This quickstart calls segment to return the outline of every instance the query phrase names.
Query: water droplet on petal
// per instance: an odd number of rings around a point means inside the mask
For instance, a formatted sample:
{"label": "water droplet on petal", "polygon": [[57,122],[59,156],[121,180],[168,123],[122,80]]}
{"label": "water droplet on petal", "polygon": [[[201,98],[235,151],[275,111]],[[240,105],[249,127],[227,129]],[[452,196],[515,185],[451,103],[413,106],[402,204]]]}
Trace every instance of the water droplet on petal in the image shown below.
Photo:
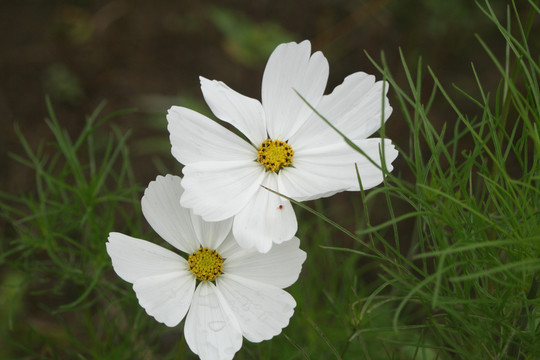
{"label": "water droplet on petal", "polygon": [[209,328],[215,332],[217,332],[221,330],[225,327],[226,323],[225,321],[212,321],[208,323]]}
{"label": "water droplet on petal", "polygon": [[214,309],[219,307],[219,306],[218,302],[217,304],[214,297],[209,294],[203,294],[201,293],[198,298],[199,306],[204,307],[206,307]]}

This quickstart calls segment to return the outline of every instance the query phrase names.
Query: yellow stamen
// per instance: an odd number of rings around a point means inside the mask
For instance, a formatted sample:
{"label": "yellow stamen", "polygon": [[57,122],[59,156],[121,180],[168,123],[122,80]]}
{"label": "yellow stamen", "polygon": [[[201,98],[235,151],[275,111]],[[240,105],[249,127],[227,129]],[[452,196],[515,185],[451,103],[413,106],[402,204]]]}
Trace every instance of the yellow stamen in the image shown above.
{"label": "yellow stamen", "polygon": [[204,281],[213,281],[220,275],[223,273],[223,262],[224,260],[217,250],[215,250],[204,247],[198,249],[198,251],[190,255],[188,259],[188,265],[191,272],[196,276],[197,280]]}
{"label": "yellow stamen", "polygon": [[266,139],[268,140],[263,141],[258,150],[258,154],[257,161],[262,164],[266,171],[277,172],[283,168],[292,165],[292,160],[294,152],[291,146],[285,142],[278,140]]}

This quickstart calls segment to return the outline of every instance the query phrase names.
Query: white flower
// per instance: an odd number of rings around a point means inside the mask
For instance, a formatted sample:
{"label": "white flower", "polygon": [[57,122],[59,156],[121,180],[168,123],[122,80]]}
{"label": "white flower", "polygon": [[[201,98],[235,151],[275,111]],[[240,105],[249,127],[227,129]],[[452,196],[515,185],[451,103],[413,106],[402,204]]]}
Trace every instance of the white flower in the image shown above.
{"label": "white flower", "polygon": [[262,102],[241,95],[221,82],[200,78],[204,98],[214,114],[243,133],[247,141],[202,115],[187,108],[172,106],[167,115],[173,157],[184,164],[182,184],[185,190],[180,202],[208,221],[220,221],[234,216],[233,233],[240,246],[246,248],[256,247],[261,252],[267,252],[273,244],[291,239],[297,230],[296,217],[289,201],[265,189],[261,185],[299,201],[329,196],[342,191],[359,191],[359,185],[355,164],[358,168],[363,188],[370,189],[383,181],[383,172],[363,155],[354,150],[299,97],[295,90],[377,164],[381,164],[380,152],[384,152],[386,169],[392,171],[391,162],[399,155],[389,139],[367,138],[380,128],[384,107],[384,121],[393,112],[383,91],[383,81],[375,82],[374,76],[360,72],[349,75],[330,95],[323,95],[328,77],[328,62],[321,52],[315,52],[312,56],[310,42],[280,44],[269,58],[262,81]]}
{"label": "white flower", "polygon": [[142,199],[143,214],[155,231],[172,246],[192,256],[187,260],[173,252],[149,242],[118,233],[110,233],[106,249],[111,258],[114,270],[124,280],[131,283],[141,306],[158,321],[170,327],[177,325],[187,314],[184,331],[185,339],[191,350],[204,360],[231,359],[241,346],[242,336],[253,343],[269,339],[278,334],[287,326],[296,304],[292,296],[282,289],[294,283],[297,279],[306,256],[305,252],[299,249],[299,240],[296,238],[280,246],[276,246],[267,254],[239,248],[231,233],[232,220],[209,223],[205,222],[190,210],[181,207],[178,199],[182,196],[181,178],[168,175],[150,183]]}

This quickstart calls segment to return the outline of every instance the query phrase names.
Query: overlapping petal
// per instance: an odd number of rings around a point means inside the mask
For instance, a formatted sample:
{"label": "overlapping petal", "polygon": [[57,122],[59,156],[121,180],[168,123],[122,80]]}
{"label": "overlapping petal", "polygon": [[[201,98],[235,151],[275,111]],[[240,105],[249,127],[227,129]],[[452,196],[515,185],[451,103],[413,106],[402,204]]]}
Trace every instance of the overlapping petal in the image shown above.
{"label": "overlapping petal", "polygon": [[231,124],[243,133],[251,142],[257,146],[267,138],[263,107],[259,101],[240,94],[230,88],[222,82],[214,80],[209,80],[203,77],[200,77],[202,93],[205,99],[212,111],[218,118]]}
{"label": "overlapping petal", "polygon": [[296,303],[292,296],[280,288],[230,274],[225,274],[217,279],[217,287],[226,300],[239,323],[243,336],[250,341],[255,342],[259,342],[267,340],[280,333],[282,329],[288,325],[290,318],[293,314]]}
{"label": "overlapping petal", "polygon": [[301,270],[301,267],[306,258],[306,253],[299,248],[300,241],[295,236],[292,240],[279,244],[275,244],[269,252],[262,254],[252,249],[232,252],[228,257],[224,265],[224,272],[281,288],[285,288],[291,285],[297,280]]}
{"label": "overlapping petal", "polygon": [[[232,232],[232,230],[220,245],[217,249],[222,256],[226,259],[235,255],[236,254],[240,253],[244,253],[246,250],[239,247],[239,246]],[[228,262],[226,261],[224,265]]]}
{"label": "overlapping petal", "polygon": [[[218,249],[223,241],[227,238],[231,232],[232,224],[232,218],[221,221],[215,222],[205,222],[201,217],[197,215],[191,214],[191,219],[195,233],[196,233],[200,243],[204,247],[206,247],[214,249]],[[177,197],[178,204],[179,202]]]}
{"label": "overlapping petal", "polygon": [[327,82],[329,71],[328,62],[321,52],[316,52],[311,56],[311,46],[309,41],[305,41],[299,44],[294,43],[280,44],[271,55],[265,69],[262,82],[262,102],[266,117],[267,130],[271,139],[288,140],[313,112],[296,93],[295,90],[302,94],[310,104],[317,106],[323,95]]}
{"label": "overlapping petal", "polygon": [[[280,243],[284,241],[289,240],[293,237],[297,229],[297,221],[292,206],[288,200],[262,187],[260,187],[255,193],[242,210],[235,216],[233,226],[233,233],[240,246],[244,248],[250,248],[254,247],[260,252],[265,253],[269,251],[273,243]],[[263,184],[267,188],[279,192],[278,183],[278,175],[274,173],[267,174]]]}
{"label": "overlapping petal", "polygon": [[[382,140],[374,138],[353,141],[364,152],[366,156],[356,151],[343,140],[334,144],[306,149],[294,159],[295,167],[283,172],[278,179],[279,188],[287,195],[301,201],[324,197],[343,191],[356,191],[360,190],[355,164],[358,169],[363,188],[368,189],[380,184],[385,176],[380,168],[381,162]],[[384,151],[387,171],[391,171],[393,168],[391,163],[399,154],[389,139],[385,139],[384,146]],[[374,165],[369,159],[375,162],[378,166]]]}
{"label": "overlapping petal", "polygon": [[186,341],[192,351],[199,355],[202,360],[230,360],[240,348],[242,343],[242,332],[238,323],[228,304],[219,293],[214,284],[207,282],[201,282],[195,292],[191,306],[186,319],[184,331]]}
{"label": "overlapping petal", "polygon": [[264,174],[259,163],[251,161],[201,162],[188,165],[183,169],[184,177],[182,184],[185,190],[181,198],[181,205],[193,209],[194,213],[203,217],[207,221],[220,221],[232,217],[245,207],[263,182]]}
{"label": "overlapping petal", "polygon": [[183,192],[181,185],[181,178],[170,175],[164,176],[158,176],[155,181],[150,182],[141,201],[143,214],[148,222],[157,233],[166,241],[180,250],[187,253],[192,253],[199,247],[199,243],[197,233],[194,228],[189,209],[181,207],[179,200]]}
{"label": "overlapping petal", "polygon": [[[392,112],[392,108],[389,104],[386,94],[388,90],[388,84],[384,85],[383,81],[375,82],[375,77],[362,72],[357,72],[346,77],[343,83],[335,88],[331,94],[324,96],[316,108],[318,112],[334,126],[350,139],[359,139],[368,137],[381,127],[383,116],[383,99],[384,101],[384,122],[388,119]],[[342,137],[314,112],[303,125],[288,141],[293,145],[297,151],[309,147],[335,142]]]}
{"label": "overlapping petal", "polygon": [[180,162],[187,165],[195,162],[204,161],[236,161],[241,160],[246,161],[250,161],[254,159],[254,149],[250,144],[236,135],[210,119],[192,110],[182,107],[174,106],[168,110],[167,117],[173,156]]}

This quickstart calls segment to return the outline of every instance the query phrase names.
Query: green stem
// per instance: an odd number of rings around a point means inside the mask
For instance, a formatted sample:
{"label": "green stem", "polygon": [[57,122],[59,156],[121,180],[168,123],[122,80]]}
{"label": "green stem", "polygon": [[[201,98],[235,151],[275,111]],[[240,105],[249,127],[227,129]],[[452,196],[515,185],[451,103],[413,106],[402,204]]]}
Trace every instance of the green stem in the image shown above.
{"label": "green stem", "polygon": [[[525,303],[522,308],[519,317],[519,322],[517,326],[516,325],[517,332],[526,330],[528,323],[529,318],[527,314],[533,311],[534,305],[529,305],[529,306]],[[531,282],[531,286],[527,295],[527,300],[531,300],[536,298],[539,286],[538,275],[539,274],[535,273]],[[521,341],[516,341],[509,347],[508,354],[509,358],[513,358],[518,359],[519,357],[521,346]]]}

